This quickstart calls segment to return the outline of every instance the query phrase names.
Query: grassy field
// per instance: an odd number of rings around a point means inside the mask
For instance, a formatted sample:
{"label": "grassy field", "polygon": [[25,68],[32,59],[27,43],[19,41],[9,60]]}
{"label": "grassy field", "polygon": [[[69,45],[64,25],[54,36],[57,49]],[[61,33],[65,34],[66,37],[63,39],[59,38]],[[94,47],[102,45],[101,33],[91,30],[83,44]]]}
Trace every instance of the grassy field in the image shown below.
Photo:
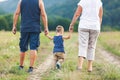
{"label": "grassy field", "polygon": [[105,49],[118,56],[120,56],[120,32],[102,32],[100,38],[99,36],[99,41],[100,43]]}
{"label": "grassy field", "polygon": [[[14,35],[10,32],[8,32],[0,31],[0,80],[26,80],[26,78],[27,78],[29,74],[27,72],[29,65],[29,50],[26,54],[25,64],[24,62],[25,69],[23,71],[19,71],[18,69],[19,63],[19,40],[20,34],[18,33],[15,35]],[[45,37],[44,34],[41,34],[41,47],[39,48],[37,60],[35,66],[35,67],[39,64],[43,62],[44,60],[50,53],[47,53],[51,51],[52,47],[49,45],[47,44],[50,44],[50,40]],[[46,48],[48,49],[46,52]]]}
{"label": "grassy field", "polygon": [[[66,59],[63,65],[62,70],[58,71],[60,70],[49,70],[44,76],[43,74],[42,80],[119,80],[120,78],[120,68],[117,67],[111,63],[109,63],[103,60],[103,55],[102,58],[100,56],[98,52],[96,50],[96,59],[93,66],[93,71],[92,73],[88,73],[87,70],[87,63],[86,59],[85,62],[83,66],[84,66],[82,71],[78,71],[76,70],[77,62],[78,46],[78,38],[77,33],[74,33],[71,39],[69,40],[67,40],[65,41]],[[108,33],[101,33],[100,37],[99,38],[98,44],[100,44],[102,38],[102,42],[103,41],[110,46],[114,46],[110,44],[106,41],[110,39],[106,38],[108,39],[105,38],[109,36],[105,34],[107,34],[111,35]],[[111,41],[115,39],[116,35],[120,35],[120,33],[118,32],[115,33],[113,32],[114,33],[112,38],[111,38]],[[118,45],[117,42],[120,41],[120,37],[117,36],[117,40],[116,45]],[[120,46],[116,46],[118,50],[118,48]],[[104,47],[107,45],[103,45]],[[113,38],[114,36],[114,39],[112,39]],[[102,44],[104,44],[103,42]],[[108,48],[107,50],[109,50]]]}
{"label": "grassy field", "polygon": [[[120,69],[117,67],[105,61],[103,61],[103,59],[98,56],[99,54],[100,53],[96,52],[96,57],[97,59],[95,60],[92,73],[88,73],[86,69],[88,67],[86,66],[87,62],[86,59],[83,68],[83,69],[81,72],[76,70],[77,63],[78,45],[78,38],[77,33],[73,33],[72,38],[68,40],[65,40],[65,44],[66,58],[61,71],[55,70],[50,70],[48,71],[42,76],[42,80],[120,80]],[[18,35],[14,35],[10,32],[6,32],[2,31],[0,33],[0,80],[26,80],[29,75],[27,72],[27,70],[29,66],[29,50],[27,53],[25,61],[25,68],[23,71],[19,71],[18,69],[19,63],[19,33],[16,34]],[[120,37],[119,39],[120,32],[110,32],[104,33],[106,32],[102,33],[101,32],[98,43],[103,45],[107,50],[111,51],[111,49],[107,48],[107,47],[111,46],[113,50],[112,51],[117,51],[115,52],[119,53],[120,43]],[[41,35],[41,45],[39,49],[37,61],[35,66],[36,66],[44,61],[48,54],[52,53],[53,44],[52,41],[51,41],[45,37],[43,33]],[[52,34],[54,34],[53,32]]]}

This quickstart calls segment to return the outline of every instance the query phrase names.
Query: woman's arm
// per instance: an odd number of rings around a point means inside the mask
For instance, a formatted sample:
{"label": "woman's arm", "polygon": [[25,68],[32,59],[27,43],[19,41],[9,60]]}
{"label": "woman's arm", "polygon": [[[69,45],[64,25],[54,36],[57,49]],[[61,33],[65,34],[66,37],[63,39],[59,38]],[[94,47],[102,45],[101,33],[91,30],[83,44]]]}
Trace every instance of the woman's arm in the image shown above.
{"label": "woman's arm", "polygon": [[103,12],[103,7],[100,7],[99,13],[100,23],[101,24],[102,24],[102,20]]}
{"label": "woman's arm", "polygon": [[74,25],[79,16],[81,15],[82,11],[82,7],[79,5],[77,8],[75,14],[74,12],[74,16],[71,22],[69,29],[69,31],[73,30]]}
{"label": "woman's arm", "polygon": [[45,35],[51,40],[53,40],[53,37],[48,34],[49,35]]}

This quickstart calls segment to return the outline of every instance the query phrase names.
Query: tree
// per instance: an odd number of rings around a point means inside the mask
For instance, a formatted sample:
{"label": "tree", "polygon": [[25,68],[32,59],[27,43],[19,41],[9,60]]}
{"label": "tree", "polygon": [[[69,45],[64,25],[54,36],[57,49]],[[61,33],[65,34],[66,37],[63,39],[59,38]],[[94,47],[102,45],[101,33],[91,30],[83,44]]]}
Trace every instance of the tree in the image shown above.
{"label": "tree", "polygon": [[9,29],[7,20],[3,17],[0,17],[0,30],[8,30]]}

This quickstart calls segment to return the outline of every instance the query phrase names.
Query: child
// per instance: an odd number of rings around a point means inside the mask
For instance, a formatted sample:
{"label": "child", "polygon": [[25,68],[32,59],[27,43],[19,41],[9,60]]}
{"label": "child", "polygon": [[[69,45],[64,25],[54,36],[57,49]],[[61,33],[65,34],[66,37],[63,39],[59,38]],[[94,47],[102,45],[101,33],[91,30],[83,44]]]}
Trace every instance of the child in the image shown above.
{"label": "child", "polygon": [[52,37],[48,35],[45,35],[51,40],[53,40],[54,46],[53,52],[54,58],[54,65],[55,67],[55,64],[57,69],[61,69],[61,65],[64,60],[65,51],[64,50],[64,39],[70,39],[70,35],[71,37],[70,33],[68,36],[63,36],[64,30],[63,26],[59,25],[56,27],[56,35],[53,37]]}

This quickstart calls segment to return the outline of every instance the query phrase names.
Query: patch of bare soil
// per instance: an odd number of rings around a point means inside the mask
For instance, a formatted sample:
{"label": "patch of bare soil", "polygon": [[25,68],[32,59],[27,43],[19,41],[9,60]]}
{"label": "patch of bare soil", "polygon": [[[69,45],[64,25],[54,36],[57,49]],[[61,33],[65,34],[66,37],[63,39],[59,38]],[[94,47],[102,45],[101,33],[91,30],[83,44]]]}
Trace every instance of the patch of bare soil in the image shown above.
{"label": "patch of bare soil", "polygon": [[97,51],[97,56],[95,56],[100,58],[101,56],[101,61],[105,61],[109,62],[109,63],[114,65],[118,67],[120,67],[120,57],[117,56],[106,50],[101,46],[99,46],[96,51]]}
{"label": "patch of bare soil", "polygon": [[41,76],[48,70],[52,68],[53,60],[53,56],[51,54],[48,58],[47,56],[47,59],[35,69],[34,70],[30,75],[27,80],[41,80]]}

